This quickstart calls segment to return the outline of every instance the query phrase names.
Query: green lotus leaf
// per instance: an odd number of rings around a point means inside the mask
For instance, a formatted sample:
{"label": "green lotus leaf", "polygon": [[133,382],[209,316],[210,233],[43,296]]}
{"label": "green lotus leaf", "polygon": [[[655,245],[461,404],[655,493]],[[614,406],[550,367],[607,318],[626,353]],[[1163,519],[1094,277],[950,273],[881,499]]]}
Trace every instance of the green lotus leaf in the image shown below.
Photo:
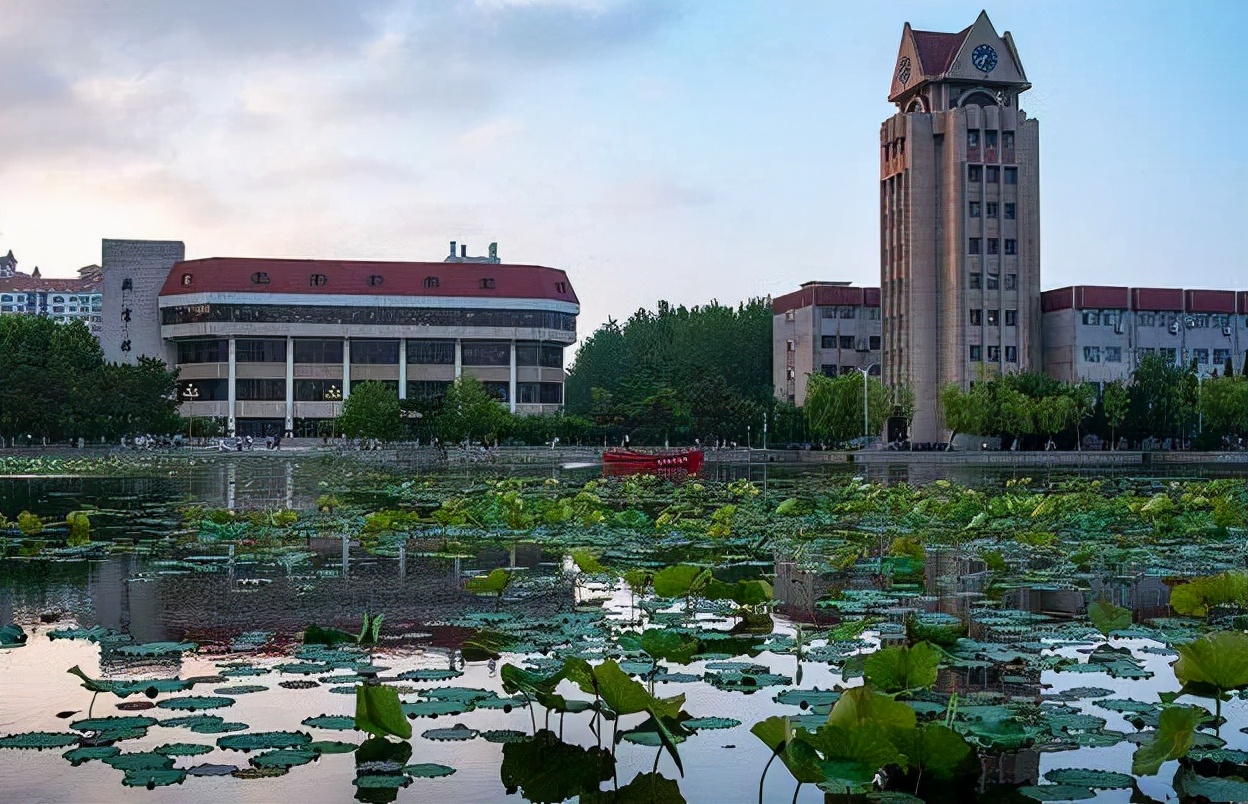
{"label": "green lotus leaf", "polygon": [[433,700],[461,701],[465,703],[472,703],[479,700],[498,697],[494,691],[476,688],[454,687],[438,687],[425,690],[420,693],[422,697]]}
{"label": "green lotus leaf", "polygon": [[653,575],[652,584],[655,595],[662,598],[681,598],[686,597],[704,587],[711,580],[711,572],[707,568],[686,564],[681,564],[664,568]]}
{"label": "green lotus leaf", "polygon": [[379,737],[392,735],[405,740],[411,737],[412,729],[406,718],[396,691],[392,686],[363,684],[356,687],[355,727]]}
{"label": "green lotus leaf", "polygon": [[145,787],[150,789],[156,787],[182,783],[188,773],[183,769],[136,769],[126,770],[123,776],[122,785],[130,787]]}
{"label": "green lotus leaf", "polygon": [[448,728],[435,729],[426,731],[421,734],[422,738],[438,741],[463,741],[473,739],[479,735],[479,732],[461,723]]}
{"label": "green lotus leaf", "polygon": [[811,690],[795,689],[787,690],[777,694],[773,699],[778,703],[797,706],[803,710],[817,706],[831,706],[841,697],[842,693],[836,690],[821,690],[817,688]]}
{"label": "green lotus leaf", "polygon": [[847,689],[833,706],[827,721],[829,725],[845,727],[861,726],[914,728],[916,721],[915,711],[905,704],[879,694],[866,686]]}
{"label": "green lotus leaf", "polygon": [[29,637],[20,626],[12,623],[0,627],[0,648],[20,647],[25,645]]}
{"label": "green lotus leaf", "polygon": [[598,790],[601,783],[612,778],[615,765],[614,759],[609,751],[596,747],[585,748],[563,742],[553,732],[542,730],[523,742],[503,744],[500,774],[502,785],[507,789],[517,788],[526,801],[550,804]]}
{"label": "green lotus leaf", "polygon": [[1175,586],[1170,592],[1170,606],[1181,615],[1202,618],[1207,616],[1209,607],[1229,604],[1248,605],[1248,574],[1241,572],[1225,572],[1217,575],[1196,578],[1186,583]]}
{"label": "green lotus leaf", "polygon": [[487,730],[480,733],[481,737],[488,742],[502,744],[507,743],[520,742],[528,739],[527,733],[521,731],[508,729],[500,729],[496,730]]}
{"label": "green lotus leaf", "polygon": [[346,716],[341,716],[321,715],[323,716],[310,717],[303,720],[300,724],[310,727],[332,730],[349,730],[355,728],[355,723],[354,718]]}
{"label": "green lotus leaf", "polygon": [[132,752],[124,753],[101,759],[103,763],[120,770],[155,770],[172,768],[174,763],[173,758],[156,752]]}
{"label": "green lotus leaf", "polygon": [[1159,707],[1154,703],[1149,703],[1132,699],[1104,699],[1092,702],[1097,707],[1120,713],[1137,713],[1154,711]]}
{"label": "green lotus leaf", "polygon": [[702,718],[695,718],[682,722],[685,728],[696,730],[709,730],[734,728],[741,725],[741,721],[730,718],[716,717],[704,717]]}
{"label": "green lotus leaf", "polygon": [[1116,745],[1125,739],[1126,735],[1122,732],[1107,729],[1096,732],[1082,732],[1072,736],[1080,747],[1095,748],[1108,747]]}
{"label": "green lotus leaf", "polygon": [[1109,636],[1111,632],[1124,630],[1130,628],[1132,624],[1132,613],[1130,609],[1120,607],[1106,600],[1097,600],[1088,606],[1088,616],[1094,626],[1105,636]]}
{"label": "green lotus leaf", "polygon": [[217,746],[223,749],[245,751],[290,748],[305,746],[311,742],[310,735],[302,732],[272,731],[229,735],[217,739]]}
{"label": "green lotus leaf", "polygon": [[686,800],[680,791],[678,783],[657,773],[638,773],[628,784],[616,790],[606,791],[589,791],[580,796],[581,804],[685,804]]}
{"label": "green lotus leaf", "polygon": [[268,668],[248,666],[234,667],[221,670],[220,674],[228,678],[247,677],[264,675],[268,674],[272,671]]}
{"label": "green lotus leaf", "polygon": [[871,726],[829,724],[813,733],[802,732],[794,742],[795,749],[807,744],[818,753],[817,762],[824,776],[820,789],[856,793],[864,792],[869,788],[876,773],[886,765],[905,765],[907,759],[899,753],[883,729]]}
{"label": "green lotus leaf", "polygon": [[1132,773],[1136,775],[1155,775],[1164,762],[1180,758],[1186,755],[1193,742],[1195,730],[1208,713],[1204,710],[1196,707],[1172,706],[1161,711],[1158,727],[1149,740],[1135,751],[1132,764]]}
{"label": "green lotus leaf", "polygon": [[1070,785],[1052,784],[1054,785],[1029,785],[1018,788],[1018,792],[1022,795],[1037,801],[1048,802],[1070,801],[1091,799],[1095,797],[1095,793],[1089,788]]}
{"label": "green lotus leaf", "polygon": [[1045,779],[1056,784],[1068,785],[1098,789],[1131,789],[1135,783],[1134,777],[1128,774],[1098,769],[1074,768],[1053,769],[1044,774]]}
{"label": "green lotus leaf", "polygon": [[74,748],[63,753],[62,757],[76,765],[88,760],[100,760],[120,754],[120,748],[108,744],[107,746],[94,746]]}
{"label": "green lotus leaf", "polygon": [[1196,694],[1219,695],[1227,691],[1248,688],[1248,634],[1237,631],[1222,631],[1209,634],[1196,640],[1177,647],[1179,657],[1174,666],[1175,676],[1185,689]]}
{"label": "green lotus leaf", "polygon": [[1197,773],[1194,769],[1187,767],[1180,767],[1174,778],[1173,785],[1175,791],[1181,801],[1205,801],[1218,803],[1237,804],[1248,800],[1248,779],[1241,775],[1208,776]]}
{"label": "green lotus leaf", "polygon": [[0,737],[0,748],[41,749],[60,748],[75,744],[81,739],[81,735],[70,733],[48,732],[26,732],[28,733],[13,734]]}
{"label": "green lotus leaf", "polygon": [[320,756],[320,753],[306,748],[298,749],[280,749],[267,751],[256,755],[249,760],[251,765],[255,767],[290,768],[306,764],[315,760]]}
{"label": "green lotus leaf", "polygon": [[270,688],[262,685],[239,685],[231,687],[221,687],[213,690],[214,694],[218,695],[227,696],[256,693],[265,691]]}
{"label": "green lotus leaf", "polygon": [[952,779],[973,751],[962,735],[941,724],[928,722],[922,728],[908,729],[894,727],[887,730],[888,739],[904,759],[904,764],[910,768],[918,768],[937,779]]}
{"label": "green lotus leaf", "polygon": [[940,652],[930,644],[922,642],[911,647],[897,646],[884,648],[866,656],[864,663],[864,678],[883,692],[893,692],[930,687],[935,683],[940,659]]}
{"label": "green lotus leaf", "polygon": [[376,789],[380,790],[404,788],[412,783],[412,778],[406,775],[396,774],[369,774],[358,776],[353,780],[353,784],[360,789]]}
{"label": "green lotus leaf", "polygon": [[696,638],[672,629],[648,629],[640,634],[639,648],[655,659],[682,664],[687,664],[693,660],[693,656],[698,652],[699,643]]}
{"label": "green lotus leaf", "polygon": [[355,744],[339,741],[314,741],[307,744],[303,747],[309,750],[324,754],[335,754],[350,753],[354,751],[359,747]]}
{"label": "green lotus leaf", "polygon": [[503,568],[493,569],[488,575],[469,578],[465,585],[467,591],[479,594],[501,594],[511,582],[512,574]]}
{"label": "green lotus leaf", "polygon": [[395,680],[408,681],[437,681],[454,679],[463,675],[463,671],[446,669],[420,669],[403,672],[395,676]]}
{"label": "green lotus leaf", "polygon": [[215,750],[210,746],[201,744],[181,743],[168,743],[160,746],[153,750],[156,753],[172,757],[177,756],[193,756],[205,754]]}
{"label": "green lotus leaf", "polygon": [[409,776],[416,778],[438,778],[448,776],[456,773],[456,769],[451,767],[435,763],[422,763],[418,764],[408,765],[403,768],[403,772]]}
{"label": "green lotus leaf", "polygon": [[221,696],[181,696],[160,701],[157,706],[162,708],[180,711],[195,711],[229,707],[234,705],[236,701],[232,698]]}
{"label": "green lotus leaf", "polygon": [[78,731],[91,732],[110,732],[126,730],[144,730],[160,722],[156,719],[143,716],[108,716],[106,717],[92,718],[75,721],[70,724],[71,728]]}
{"label": "green lotus leaf", "polygon": [[797,729],[784,717],[774,716],[754,724],[750,732],[760,739],[782,762],[798,783],[817,783],[823,781],[825,777],[823,769],[819,765],[819,756],[805,739],[811,732]]}
{"label": "green lotus leaf", "polygon": [[445,715],[462,714],[474,708],[471,704],[456,700],[433,700],[429,701],[420,701],[401,704],[401,711],[405,716],[414,717],[435,717]]}

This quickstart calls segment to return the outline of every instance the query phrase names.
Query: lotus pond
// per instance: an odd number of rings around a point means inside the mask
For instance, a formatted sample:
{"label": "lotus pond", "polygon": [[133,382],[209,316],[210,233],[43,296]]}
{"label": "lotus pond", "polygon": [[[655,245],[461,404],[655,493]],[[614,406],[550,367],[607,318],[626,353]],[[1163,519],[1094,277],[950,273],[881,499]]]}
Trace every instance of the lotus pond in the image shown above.
{"label": "lotus pond", "polygon": [[302,467],[273,463],[213,486],[224,465],[130,476],[0,479],[0,781],[6,800],[624,801],[1248,801],[1248,489],[1242,479],[990,479],[975,487],[940,481],[917,487],[828,474],[768,482],[635,478],[424,476],[311,461]]}

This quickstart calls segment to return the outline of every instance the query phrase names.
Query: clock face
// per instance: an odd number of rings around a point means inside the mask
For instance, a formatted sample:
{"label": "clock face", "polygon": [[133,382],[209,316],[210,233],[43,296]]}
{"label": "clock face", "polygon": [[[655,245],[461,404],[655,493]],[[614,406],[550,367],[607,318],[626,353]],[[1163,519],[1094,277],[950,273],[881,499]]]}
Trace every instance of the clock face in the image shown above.
{"label": "clock face", "polygon": [[972,54],[971,60],[976,69],[985,73],[989,73],[996,67],[998,60],[997,54],[993,48],[985,43],[975,48]]}
{"label": "clock face", "polygon": [[897,80],[903,87],[907,85],[911,75],[911,63],[909,57],[902,57],[899,62],[897,73]]}

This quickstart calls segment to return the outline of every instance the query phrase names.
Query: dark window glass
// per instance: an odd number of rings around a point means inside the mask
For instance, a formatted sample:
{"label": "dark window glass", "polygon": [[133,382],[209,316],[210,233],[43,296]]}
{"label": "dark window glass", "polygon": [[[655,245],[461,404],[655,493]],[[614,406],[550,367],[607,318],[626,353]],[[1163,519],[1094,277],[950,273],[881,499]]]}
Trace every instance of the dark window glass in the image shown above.
{"label": "dark window glass", "polygon": [[998,214],[999,206],[998,202],[986,202],[986,217],[991,218],[997,218]]}
{"label": "dark window glass", "polygon": [[870,350],[875,351],[879,350],[881,347],[881,336],[869,336],[869,346]]}
{"label": "dark window glass", "polygon": [[294,401],[341,401],[341,381],[334,379],[313,380],[297,379],[294,383]]}
{"label": "dark window glass", "polygon": [[339,339],[301,339],[297,338],[294,342],[294,363],[312,363],[341,364],[343,355],[343,341]]}
{"label": "dark window glass", "polygon": [[407,382],[407,399],[412,400],[420,399],[433,400],[443,398],[451,382],[445,381],[418,380]]}
{"label": "dark window glass", "polygon": [[969,238],[968,253],[973,255],[977,255],[981,253],[981,238]]}
{"label": "dark window glass", "polygon": [[1014,132],[1007,132],[1002,132],[1002,141],[1003,147],[1010,148],[1014,148]]}
{"label": "dark window glass", "polygon": [[540,402],[543,404],[561,404],[563,400],[562,395],[562,383],[540,383]]}
{"label": "dark window glass", "polygon": [[428,289],[435,289],[439,287],[439,278],[435,276],[427,276],[424,280],[424,287]]}
{"label": "dark window glass", "polygon": [[1005,346],[1005,360],[1009,363],[1017,363],[1017,348],[1014,346]]}
{"label": "dark window glass", "polygon": [[836,340],[837,340],[836,336],[826,335],[821,336],[821,348],[826,349],[833,349],[837,347]]}
{"label": "dark window glass", "polygon": [[285,401],[285,379],[266,379],[238,378],[236,382],[236,399],[244,401]]}
{"label": "dark window glass", "polygon": [[125,277],[122,282],[122,290],[133,290],[133,282],[131,277]]}
{"label": "dark window glass", "polygon": [[328,281],[327,275],[318,273],[310,275],[310,285],[318,287],[326,285]]}
{"label": "dark window glass", "polygon": [[971,345],[969,348],[969,357],[971,362],[981,362],[981,346],[977,345]]}
{"label": "dark window glass", "polygon": [[969,201],[969,217],[976,218],[981,217],[981,203],[978,201]]}
{"label": "dark window glass", "polygon": [[991,255],[995,255],[999,253],[999,238],[987,238],[987,254]]}
{"label": "dark window glass", "polygon": [[510,366],[510,343],[506,342],[484,341],[463,341],[461,346],[462,354],[462,363],[466,366]]}
{"label": "dark window glass", "polygon": [[[208,401],[228,401],[228,380],[224,378],[218,379],[208,379],[189,381],[182,381],[178,383],[177,399],[181,402]],[[188,398],[187,393],[192,387],[197,395],[193,398]]]}
{"label": "dark window glass", "polygon": [[999,289],[999,283],[1000,281],[999,274],[989,273],[987,279],[986,289],[991,290],[995,290]]}
{"label": "dark window glass", "polygon": [[969,275],[969,287],[972,289],[982,289],[982,275],[978,272],[971,272]]}
{"label": "dark window glass", "polygon": [[228,362],[228,341],[221,339],[208,340],[178,341],[177,346],[178,353],[177,360],[179,364],[205,363],[219,363]]}
{"label": "dark window glass", "polygon": [[820,370],[823,375],[829,377],[836,377],[838,374],[838,366],[830,364],[822,364]]}
{"label": "dark window glass", "polygon": [[236,362],[242,363],[286,362],[286,339],[236,339]]}
{"label": "dark window glass", "polygon": [[454,341],[444,340],[430,340],[408,339],[407,344],[407,360],[408,364],[431,365],[454,365]]}
{"label": "dark window glass", "polygon": [[987,357],[989,362],[999,362],[1000,358],[1000,347],[996,346],[988,346],[987,351]]}
{"label": "dark window glass", "polygon": [[350,359],[353,364],[397,365],[399,352],[399,342],[395,340],[360,340],[352,339],[350,343]]}
{"label": "dark window glass", "polygon": [[251,278],[252,284],[269,284],[270,280],[269,275],[265,272],[257,272],[252,274]]}
{"label": "dark window glass", "polygon": [[527,343],[522,342],[518,342],[516,346],[516,360],[517,366],[538,366],[540,358],[540,344],[531,342]]}
{"label": "dark window glass", "polygon": [[977,308],[969,310],[969,321],[971,326],[980,326],[982,323],[982,310]]}
{"label": "dark window glass", "polygon": [[967,144],[969,148],[979,148],[979,130],[967,130]]}
{"label": "dark window glass", "polygon": [[534,404],[539,403],[541,396],[541,383],[517,383],[517,402],[523,404]]}
{"label": "dark window glass", "polygon": [[847,335],[843,335],[839,337],[839,347],[842,349],[854,349],[854,341],[853,336]]}
{"label": "dark window glass", "polygon": [[1004,170],[1004,183],[1008,185],[1017,184],[1017,168],[1011,167],[1006,167]]}
{"label": "dark window glass", "polygon": [[509,383],[500,381],[487,381],[482,383],[486,391],[493,397],[501,402],[509,402]]}
{"label": "dark window glass", "polygon": [[982,166],[976,165],[972,165],[968,167],[968,182],[977,183],[982,180]]}
{"label": "dark window glass", "polygon": [[998,138],[998,132],[993,130],[984,131],[984,143],[986,148],[993,148],[997,146]]}
{"label": "dark window glass", "polygon": [[995,166],[988,166],[986,169],[986,181],[989,183],[995,183],[999,181],[999,168]]}
{"label": "dark window glass", "polygon": [[1012,327],[1017,325],[1017,310],[1004,310],[1005,322],[1005,326]]}
{"label": "dark window glass", "polygon": [[1016,205],[1012,202],[1004,202],[1004,218],[1008,220],[1013,220],[1016,216]]}
{"label": "dark window glass", "polygon": [[550,344],[543,344],[541,347],[540,360],[541,366],[553,368],[563,368],[563,347],[558,345]]}
{"label": "dark window glass", "polygon": [[1007,273],[1005,276],[1005,290],[1014,290],[1017,286],[1017,274],[1013,273]]}
{"label": "dark window glass", "polygon": [[1004,253],[1007,255],[1012,255],[1016,254],[1016,239],[1004,239]]}
{"label": "dark window glass", "polygon": [[200,305],[165,308],[161,310],[161,322],[166,325],[208,322],[351,325],[388,325],[403,326],[544,328],[568,332],[576,332],[574,315],[550,311],[418,308],[393,308],[320,305],[257,305]]}

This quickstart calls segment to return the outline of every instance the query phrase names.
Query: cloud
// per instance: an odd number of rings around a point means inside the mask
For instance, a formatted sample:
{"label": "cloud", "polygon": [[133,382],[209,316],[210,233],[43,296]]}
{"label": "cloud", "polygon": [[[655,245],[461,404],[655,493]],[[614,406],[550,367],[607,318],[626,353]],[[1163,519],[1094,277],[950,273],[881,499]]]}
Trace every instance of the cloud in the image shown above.
{"label": "cloud", "polygon": [[661,175],[647,175],[611,184],[607,186],[602,198],[603,205],[633,211],[656,211],[675,208],[700,207],[715,202],[715,195],[707,189],[686,185]]}

